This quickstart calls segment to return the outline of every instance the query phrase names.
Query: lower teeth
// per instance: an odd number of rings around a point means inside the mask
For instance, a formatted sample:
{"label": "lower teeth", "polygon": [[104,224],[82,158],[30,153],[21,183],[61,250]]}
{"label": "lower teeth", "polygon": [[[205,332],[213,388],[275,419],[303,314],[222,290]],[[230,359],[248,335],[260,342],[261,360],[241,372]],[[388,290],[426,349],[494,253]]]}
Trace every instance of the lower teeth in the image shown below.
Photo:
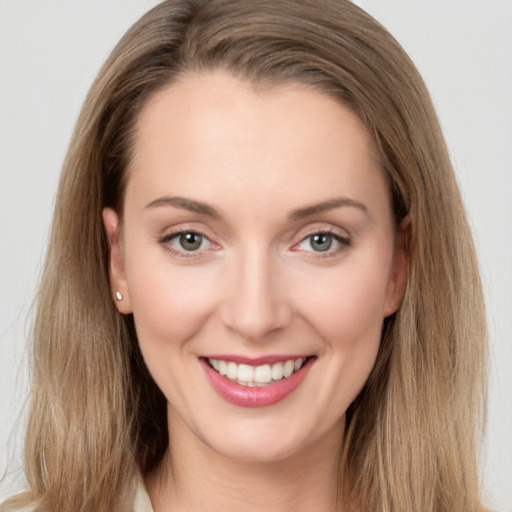
{"label": "lower teeth", "polygon": [[264,387],[269,385],[273,383],[278,381],[272,381],[268,383],[251,382],[247,382],[235,380],[234,382],[240,385],[248,387]]}

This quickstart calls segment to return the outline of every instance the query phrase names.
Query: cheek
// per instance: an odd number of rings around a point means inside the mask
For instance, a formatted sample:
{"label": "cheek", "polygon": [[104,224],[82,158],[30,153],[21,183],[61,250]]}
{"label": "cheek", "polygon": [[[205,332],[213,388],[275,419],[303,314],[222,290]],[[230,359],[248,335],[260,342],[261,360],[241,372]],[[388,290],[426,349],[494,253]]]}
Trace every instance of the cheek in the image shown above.
{"label": "cheek", "polygon": [[334,344],[339,340],[348,345],[376,341],[380,340],[380,334],[384,316],[384,311],[386,296],[388,266],[380,264],[366,264],[362,263],[355,265],[341,265],[336,269],[331,269],[327,272],[313,274],[301,289],[296,291],[297,302],[296,307],[326,340]]}
{"label": "cheek", "polygon": [[139,341],[142,349],[148,345],[160,345],[179,344],[191,338],[200,328],[209,316],[214,299],[215,283],[215,278],[211,269],[203,268],[195,268],[169,264],[165,256],[161,259],[151,260],[146,264],[142,264],[140,259],[132,265],[127,264],[127,271],[130,299]]}
{"label": "cheek", "polygon": [[386,293],[386,270],[380,265],[341,265],[336,271],[326,273],[322,276],[317,274],[308,280],[306,287],[297,292],[296,308],[321,339],[320,352],[320,360],[327,362],[320,367],[319,383],[312,400],[323,406],[328,412],[325,418],[327,423],[336,421],[347,409],[361,391],[373,368],[379,349],[384,316],[383,311]]}

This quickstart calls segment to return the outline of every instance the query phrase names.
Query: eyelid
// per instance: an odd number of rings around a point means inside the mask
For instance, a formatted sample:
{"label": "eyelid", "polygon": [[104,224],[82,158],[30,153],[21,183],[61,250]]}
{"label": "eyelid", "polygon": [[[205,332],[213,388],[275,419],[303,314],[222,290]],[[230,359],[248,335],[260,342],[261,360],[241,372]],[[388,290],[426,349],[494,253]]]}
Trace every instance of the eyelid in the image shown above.
{"label": "eyelid", "polygon": [[[185,225],[181,225],[175,228],[172,228],[161,235],[157,236],[157,242],[163,246],[166,250],[172,254],[182,258],[198,258],[203,257],[212,250],[218,250],[221,246],[212,240],[212,237],[204,233],[204,230]],[[209,242],[210,246],[209,248],[192,251],[181,250],[170,242],[181,235],[189,233],[199,235]]]}
{"label": "eyelid", "polygon": [[[326,252],[304,250],[303,252],[308,254],[308,256],[319,258],[325,258],[335,256],[344,251],[344,250],[352,245],[352,238],[347,231],[333,226],[317,225],[309,227],[298,234],[299,241],[294,244],[291,249],[293,251],[299,251],[301,250],[299,246],[305,242],[310,237],[317,234],[323,234],[331,236],[341,247],[324,251]],[[311,256],[312,253],[315,256]]]}
{"label": "eyelid", "polygon": [[305,228],[300,230],[295,237],[301,241],[310,236],[315,234],[319,234],[323,233],[332,235],[343,240],[349,241],[352,238],[350,233],[346,230],[330,224],[327,225],[322,223],[317,223],[319,224],[310,225]]}

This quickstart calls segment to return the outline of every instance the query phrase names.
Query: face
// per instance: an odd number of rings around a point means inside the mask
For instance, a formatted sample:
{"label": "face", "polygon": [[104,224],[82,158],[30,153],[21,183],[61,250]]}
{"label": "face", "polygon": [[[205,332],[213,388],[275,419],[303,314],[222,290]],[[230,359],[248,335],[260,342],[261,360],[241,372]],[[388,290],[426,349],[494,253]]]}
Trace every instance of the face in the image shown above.
{"label": "face", "polygon": [[345,412],[366,382],[376,359],[384,318],[394,312],[401,298],[406,262],[394,225],[388,187],[365,126],[355,114],[328,96],[301,85],[284,85],[263,92],[224,73],[186,77],[151,98],[138,121],[134,155],[130,166],[122,222],[113,210],[104,209],[104,222],[111,244],[111,278],[113,295],[119,290],[124,298],[116,303],[121,314],[133,313],[142,354],[154,380],[167,398],[171,435],[198,441],[224,456],[249,460],[283,459],[327,437],[341,439]]}

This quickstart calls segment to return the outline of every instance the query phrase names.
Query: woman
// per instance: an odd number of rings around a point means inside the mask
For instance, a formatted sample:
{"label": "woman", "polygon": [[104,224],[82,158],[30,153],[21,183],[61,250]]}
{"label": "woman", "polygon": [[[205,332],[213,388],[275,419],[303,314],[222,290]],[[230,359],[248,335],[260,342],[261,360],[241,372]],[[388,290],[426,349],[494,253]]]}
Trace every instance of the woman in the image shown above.
{"label": "woman", "polygon": [[469,230],[449,160],[427,92],[412,63],[387,32],[352,3],[340,1],[212,1],[165,1],[145,16],[124,36],[102,69],[86,100],[64,165],[46,268],[41,285],[35,331],[33,392],[26,448],[26,470],[31,491],[1,507],[59,511],[144,509],[173,510],[287,509],[303,510],[481,510],[476,461],[484,394],[485,326],[480,284]]}

